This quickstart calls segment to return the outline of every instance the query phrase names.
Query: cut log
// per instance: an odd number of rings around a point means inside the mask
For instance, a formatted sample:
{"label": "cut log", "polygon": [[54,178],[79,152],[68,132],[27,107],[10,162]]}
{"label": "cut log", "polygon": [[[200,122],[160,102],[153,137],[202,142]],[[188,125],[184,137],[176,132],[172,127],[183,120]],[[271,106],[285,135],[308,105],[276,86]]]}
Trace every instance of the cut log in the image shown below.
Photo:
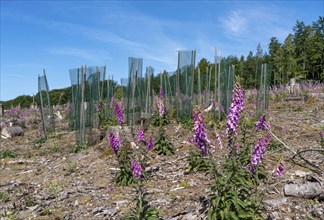
{"label": "cut log", "polygon": [[292,196],[302,198],[313,199],[315,198],[324,199],[324,191],[323,182],[322,184],[317,182],[305,182],[307,183],[293,184],[287,184],[284,186],[284,190],[285,196]]}
{"label": "cut log", "polygon": [[5,139],[13,138],[14,137],[19,136],[23,136],[24,134],[23,129],[21,127],[17,126],[18,127],[6,127],[2,129],[1,133],[1,137]]}

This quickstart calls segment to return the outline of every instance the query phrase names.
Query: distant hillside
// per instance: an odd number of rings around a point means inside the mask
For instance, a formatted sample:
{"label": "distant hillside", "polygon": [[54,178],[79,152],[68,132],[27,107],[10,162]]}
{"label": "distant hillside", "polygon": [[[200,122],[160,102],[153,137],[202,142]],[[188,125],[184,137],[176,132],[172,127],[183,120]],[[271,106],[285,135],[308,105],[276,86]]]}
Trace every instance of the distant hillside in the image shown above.
{"label": "distant hillside", "polygon": [[[35,96],[23,95],[19,96],[14,99],[6,101],[0,101],[3,105],[3,109],[8,109],[12,106],[16,106],[20,104],[21,107],[24,108],[29,107],[33,102],[37,104],[38,106],[40,103],[39,95],[38,92]],[[50,97],[51,103],[52,105],[63,104],[67,103],[71,98],[71,87],[65,87],[67,88],[58,89],[54,89],[50,91]]]}

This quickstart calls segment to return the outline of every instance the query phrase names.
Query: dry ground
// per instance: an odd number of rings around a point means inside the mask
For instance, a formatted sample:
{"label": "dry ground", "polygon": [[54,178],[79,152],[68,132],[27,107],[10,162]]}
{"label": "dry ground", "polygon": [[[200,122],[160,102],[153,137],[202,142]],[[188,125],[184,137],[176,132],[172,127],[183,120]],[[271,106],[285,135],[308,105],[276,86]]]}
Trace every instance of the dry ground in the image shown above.
{"label": "dry ground", "polygon": [[[0,215],[1,219],[120,219],[134,204],[134,193],[131,187],[116,186],[114,178],[118,165],[114,156],[104,153],[106,142],[99,143],[78,153],[71,153],[71,148],[75,143],[75,134],[60,126],[55,137],[51,137],[39,148],[34,146],[33,141],[37,136],[37,130],[26,131],[25,136],[7,140],[1,139],[1,151],[10,150],[17,154],[16,158],[10,158],[0,159]],[[204,173],[190,173],[186,172],[188,149],[191,148],[182,142],[192,136],[192,131],[182,128],[176,133],[177,124],[171,123],[166,130],[176,149],[175,155],[169,157],[154,155],[149,163],[150,175],[148,179],[144,184],[151,205],[160,211],[160,216],[164,219],[204,219],[206,205],[208,205],[208,196],[210,192],[211,176]],[[287,170],[282,178],[270,175],[263,187],[267,189],[264,201],[277,201],[278,204],[268,205],[263,217],[272,216],[268,219],[324,219],[324,205],[322,200],[285,197],[283,188],[286,183],[299,180],[303,181],[310,176],[318,180],[323,180],[323,175],[315,169],[297,157],[293,158],[294,154],[279,144],[276,149],[267,152],[265,161],[266,171],[270,174],[280,156],[284,158]],[[320,132],[324,130],[324,100],[310,97],[307,101],[279,101],[271,100],[269,110],[269,119],[272,131],[294,150],[320,149]],[[324,155],[316,151],[306,151],[303,156],[324,171]],[[219,161],[223,160],[225,151],[216,150],[213,154]],[[148,133],[156,134],[156,128],[150,127]],[[224,133],[224,121],[220,126],[220,132]],[[251,102],[245,112],[251,111]],[[214,139],[211,132],[209,138]]]}

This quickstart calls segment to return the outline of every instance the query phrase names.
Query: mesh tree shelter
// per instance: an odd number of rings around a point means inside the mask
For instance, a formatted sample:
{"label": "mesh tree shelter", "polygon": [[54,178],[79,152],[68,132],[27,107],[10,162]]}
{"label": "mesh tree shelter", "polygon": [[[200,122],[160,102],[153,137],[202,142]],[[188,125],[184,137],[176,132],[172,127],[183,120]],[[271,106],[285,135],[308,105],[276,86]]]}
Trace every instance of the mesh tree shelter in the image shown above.
{"label": "mesh tree shelter", "polygon": [[154,69],[152,66],[148,66],[147,68],[146,66],[146,71],[144,80],[143,85],[144,83],[145,100],[145,104],[144,113],[149,114],[153,113],[152,112],[152,108],[149,108],[152,106],[153,102],[153,96],[152,91],[153,85]]}
{"label": "mesh tree shelter", "polygon": [[174,113],[175,105],[176,84],[176,75],[177,75],[176,71],[164,71],[164,72],[160,74],[160,85],[162,85],[162,88],[164,92],[164,103],[167,110],[173,113]]}
{"label": "mesh tree shelter", "polygon": [[235,77],[235,66],[233,65],[229,65],[227,61],[225,60],[221,60],[220,63],[220,71],[218,77],[218,92],[219,90],[218,97],[218,102],[222,107],[224,110],[224,114],[221,110],[220,112],[219,110],[220,118],[222,118],[228,113],[231,102],[232,93]]}
{"label": "mesh tree shelter", "polygon": [[271,82],[271,76],[272,66],[269,64],[258,64],[257,75],[257,86],[256,84],[257,90],[257,95],[256,112],[257,116],[259,116],[264,113],[264,111],[268,109],[269,95],[269,86]]}
{"label": "mesh tree shelter", "polygon": [[196,54],[195,50],[191,51],[178,51],[178,66],[176,78],[176,103],[177,121],[187,120],[192,118],[192,106],[193,92],[194,74]]}
{"label": "mesh tree shelter", "polygon": [[[106,120],[110,118],[112,118],[112,111],[111,106],[112,98],[114,95],[117,85],[118,84],[114,82],[113,77],[113,76],[108,75],[108,78],[104,84],[103,91],[104,96],[102,100],[103,102],[104,111],[104,115]],[[121,95],[122,97],[122,92]]]}
{"label": "mesh tree shelter", "polygon": [[92,128],[98,126],[98,114],[96,114],[96,106],[103,97],[103,88],[105,76],[105,67],[92,67],[80,66],[82,67],[70,70],[69,69],[72,91],[72,114],[71,114],[73,121],[72,125],[76,132],[76,139],[78,145],[85,145],[83,144],[91,145],[93,142],[92,132]]}
{"label": "mesh tree shelter", "polygon": [[127,123],[131,126],[136,124],[137,123],[136,118],[139,119],[140,117],[141,112],[144,112],[145,104],[144,94],[146,93],[144,83],[142,77],[143,60],[144,59],[140,58],[129,57],[129,72],[127,93],[127,104],[126,109]]}
{"label": "mesh tree shelter", "polygon": [[54,118],[53,109],[51,105],[49,93],[49,88],[46,76],[45,68],[43,71],[43,76],[38,75],[38,87],[40,99],[40,106],[42,122],[43,132],[44,137],[47,138],[48,134],[52,132],[55,132],[55,122]]}
{"label": "mesh tree shelter", "polygon": [[208,107],[211,103],[212,96],[211,85],[212,73],[213,67],[209,66],[206,67],[206,70],[201,70],[198,65],[197,70],[197,78],[196,76],[197,82],[194,82],[194,97],[195,95],[194,102],[195,104],[202,105],[205,107]]}

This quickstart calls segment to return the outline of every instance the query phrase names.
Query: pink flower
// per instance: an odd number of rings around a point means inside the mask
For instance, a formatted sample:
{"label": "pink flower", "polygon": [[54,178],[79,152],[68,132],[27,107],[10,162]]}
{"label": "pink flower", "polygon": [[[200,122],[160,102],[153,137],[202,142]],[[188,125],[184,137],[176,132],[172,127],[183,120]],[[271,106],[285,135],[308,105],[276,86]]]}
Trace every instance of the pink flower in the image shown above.
{"label": "pink flower", "polygon": [[118,120],[120,124],[120,125],[124,124],[124,119],[123,112],[119,105],[117,101],[113,98],[113,104],[115,108],[115,110]]}
{"label": "pink flower", "polygon": [[220,150],[223,148],[221,140],[218,133],[216,131],[215,136],[216,136],[216,140],[218,144]]}
{"label": "pink flower", "polygon": [[145,140],[144,133],[144,128],[143,128],[139,130],[138,131],[138,138],[137,139],[138,143]]}
{"label": "pink flower", "polygon": [[276,171],[276,175],[279,176],[283,176],[283,172],[285,171],[284,162],[281,162],[279,166],[277,167]]}
{"label": "pink flower", "polygon": [[136,179],[140,179],[142,175],[142,169],[141,165],[137,163],[136,159],[134,159],[131,165],[131,170],[133,175]]}
{"label": "pink flower", "polygon": [[165,112],[165,107],[162,100],[155,95],[153,94],[154,99],[156,103],[158,109],[159,115],[161,118],[164,116]]}
{"label": "pink flower", "polygon": [[115,135],[111,132],[109,136],[110,144],[110,145],[113,150],[115,155],[117,155],[119,148],[119,146],[121,142],[120,134],[119,133],[117,137],[115,137]]}
{"label": "pink flower", "polygon": [[261,163],[264,156],[264,153],[266,149],[268,146],[270,140],[270,136],[269,134],[265,140],[263,137],[259,137],[257,142],[254,148],[252,153],[252,157],[250,163],[251,167],[250,168],[250,172],[253,173],[254,173],[258,164]]}
{"label": "pink flower", "polygon": [[232,102],[230,106],[229,112],[227,117],[226,134],[228,137],[233,134],[237,135],[237,130],[239,117],[240,113],[244,108],[245,104],[243,91],[239,82],[238,81],[235,85],[234,94],[233,92],[232,98]]}
{"label": "pink flower", "polygon": [[147,149],[149,150],[149,151],[153,149],[154,145],[154,141],[153,141],[152,137],[149,137],[147,141],[146,142]]}
{"label": "pink flower", "polygon": [[164,91],[162,87],[162,86],[161,84],[159,93],[160,95],[160,99],[163,99],[164,97]]}
{"label": "pink flower", "polygon": [[257,130],[261,130],[266,127],[265,121],[266,123],[265,115],[264,115],[260,117],[256,124],[256,126]]}
{"label": "pink flower", "polygon": [[202,155],[205,156],[208,154],[207,145],[210,144],[211,144],[211,142],[208,138],[205,132],[205,127],[203,114],[194,112],[194,125],[193,129],[194,133],[194,137],[193,142],[199,147],[202,152]]}

